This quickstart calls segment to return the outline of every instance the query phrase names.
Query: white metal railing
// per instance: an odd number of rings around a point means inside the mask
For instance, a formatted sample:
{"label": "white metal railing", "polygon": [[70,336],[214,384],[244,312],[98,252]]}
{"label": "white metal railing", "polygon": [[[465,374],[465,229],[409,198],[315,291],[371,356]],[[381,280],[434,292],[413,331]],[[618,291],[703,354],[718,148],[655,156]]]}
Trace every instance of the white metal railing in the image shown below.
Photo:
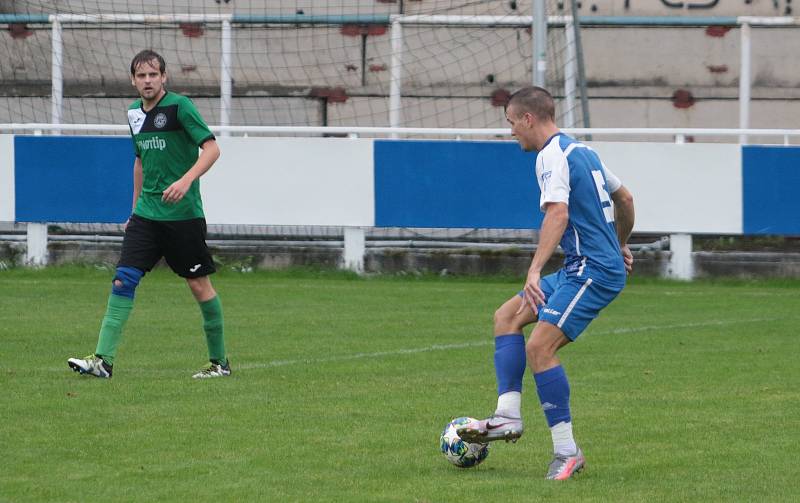
{"label": "white metal railing", "polygon": [[[506,128],[441,128],[403,127],[311,126],[246,126],[212,125],[211,130],[222,135],[235,134],[245,136],[250,134],[263,135],[344,135],[354,138],[365,136],[384,135],[392,137],[425,136],[446,136],[458,139],[465,137],[496,137],[503,140],[511,140],[511,130]],[[688,137],[705,137],[712,136],[738,138],[741,144],[749,136],[772,137],[780,138],[784,145],[790,145],[790,138],[800,138],[800,129],[746,129],[712,128],[562,128],[564,132],[575,136],[600,135],[619,137],[654,136],[672,137],[675,143],[685,143]],[[0,132],[25,131],[41,134],[45,132],[59,133],[63,131],[117,133],[122,136],[129,136],[129,127],[125,125],[93,124],[6,123],[0,123]]]}

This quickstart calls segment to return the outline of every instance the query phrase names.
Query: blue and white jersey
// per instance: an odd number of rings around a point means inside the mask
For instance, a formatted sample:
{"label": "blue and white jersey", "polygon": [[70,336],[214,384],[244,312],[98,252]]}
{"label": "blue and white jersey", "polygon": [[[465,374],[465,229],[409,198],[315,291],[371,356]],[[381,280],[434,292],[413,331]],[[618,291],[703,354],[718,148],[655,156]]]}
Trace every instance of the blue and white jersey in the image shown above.
{"label": "blue and white jersey", "polygon": [[561,202],[568,204],[569,218],[567,226],[560,242],[561,247],[565,254],[564,268],[568,276],[587,277],[608,285],[625,285],[626,274],[614,222],[614,210],[610,195],[621,187],[621,182],[602,162],[595,151],[566,134],[558,133],[549,139],[538,154],[536,162],[536,176],[541,191],[540,208],[544,212],[546,203]]}

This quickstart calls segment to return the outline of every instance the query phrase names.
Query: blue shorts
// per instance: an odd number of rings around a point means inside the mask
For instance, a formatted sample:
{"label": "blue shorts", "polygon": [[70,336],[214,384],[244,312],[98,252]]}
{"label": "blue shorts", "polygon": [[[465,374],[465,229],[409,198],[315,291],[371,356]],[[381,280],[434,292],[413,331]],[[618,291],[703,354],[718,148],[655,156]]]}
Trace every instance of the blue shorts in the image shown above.
{"label": "blue shorts", "polygon": [[569,340],[574,341],[599,314],[621,291],[624,286],[611,288],[589,278],[580,278],[569,276],[562,269],[557,272],[541,278],[540,287],[545,296],[545,304],[539,307],[539,321],[544,321],[552,324],[561,329]]}

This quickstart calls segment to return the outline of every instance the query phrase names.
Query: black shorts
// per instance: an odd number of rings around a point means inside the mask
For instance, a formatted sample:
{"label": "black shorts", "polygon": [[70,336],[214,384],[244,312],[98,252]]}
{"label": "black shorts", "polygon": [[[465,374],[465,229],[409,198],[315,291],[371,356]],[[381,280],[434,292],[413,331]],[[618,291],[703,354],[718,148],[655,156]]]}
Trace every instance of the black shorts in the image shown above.
{"label": "black shorts", "polygon": [[121,255],[118,266],[134,267],[146,272],[151,270],[163,256],[173,272],[184,278],[194,278],[206,276],[216,271],[212,258],[206,243],[207,226],[204,218],[175,221],[156,221],[132,214],[125,231]]}

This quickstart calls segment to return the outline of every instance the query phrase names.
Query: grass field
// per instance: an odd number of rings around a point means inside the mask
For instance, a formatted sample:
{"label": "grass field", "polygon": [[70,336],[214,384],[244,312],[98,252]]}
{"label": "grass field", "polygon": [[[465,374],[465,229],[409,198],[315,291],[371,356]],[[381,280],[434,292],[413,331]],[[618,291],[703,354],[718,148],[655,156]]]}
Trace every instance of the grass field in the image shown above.
{"label": "grass field", "polygon": [[519,288],[521,280],[437,278],[355,278],[334,273],[220,273],[213,278],[225,306],[227,344],[235,372],[231,378],[196,382],[189,377],[206,359],[199,310],[182,281],[162,269],[147,276],[141,284],[111,380],[81,377],[67,369],[66,358],[92,352],[109,290],[111,272],[89,268],[0,271],[0,397],[0,501],[390,501],[413,502],[484,501],[795,501],[800,491],[796,458],[800,443],[799,282],[700,282],[689,284],[635,279],[578,341],[561,352],[571,383],[575,436],[587,455],[587,469],[574,480],[558,484],[542,480],[552,445],[530,375],[526,379],[522,402],[527,431],[518,444],[494,444],[486,462],[474,469],[454,469],[437,450],[440,430],[453,416],[491,414],[496,401],[491,330],[493,310]]}

